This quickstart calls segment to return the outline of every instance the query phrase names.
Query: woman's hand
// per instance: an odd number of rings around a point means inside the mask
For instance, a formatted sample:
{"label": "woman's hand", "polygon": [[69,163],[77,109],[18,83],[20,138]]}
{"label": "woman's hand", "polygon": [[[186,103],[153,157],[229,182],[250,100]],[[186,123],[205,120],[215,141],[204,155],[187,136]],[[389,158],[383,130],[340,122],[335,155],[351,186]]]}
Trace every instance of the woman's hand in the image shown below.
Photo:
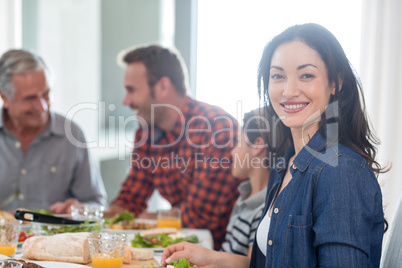
{"label": "woman's hand", "polygon": [[183,258],[187,259],[191,265],[197,265],[198,268],[226,268],[224,267],[233,268],[248,268],[250,263],[250,258],[245,256],[223,252],[220,252],[205,248],[191,243],[186,242],[182,242],[177,244],[172,245],[166,248],[163,253],[161,259],[162,265],[166,265],[173,261]]}
{"label": "woman's hand", "polygon": [[172,261],[175,261],[184,258],[188,260],[191,265],[197,265],[198,268],[212,268],[216,267],[216,261],[214,256],[217,252],[194,244],[187,242],[180,242],[182,243],[175,244],[167,247],[164,251],[161,259],[162,265],[166,266],[168,264]]}

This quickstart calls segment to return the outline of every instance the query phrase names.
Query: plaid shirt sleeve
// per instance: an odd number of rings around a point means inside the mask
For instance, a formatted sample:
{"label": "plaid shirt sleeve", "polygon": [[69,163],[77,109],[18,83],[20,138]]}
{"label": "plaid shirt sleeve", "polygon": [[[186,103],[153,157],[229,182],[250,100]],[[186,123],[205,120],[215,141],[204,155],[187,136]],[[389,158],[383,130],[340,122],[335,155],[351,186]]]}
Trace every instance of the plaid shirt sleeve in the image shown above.
{"label": "plaid shirt sleeve", "polygon": [[[113,204],[121,206],[137,215],[141,213],[147,206],[147,200],[151,195],[154,189],[154,185],[152,183],[149,178],[148,170],[141,168],[138,159],[142,159],[148,155],[150,148],[149,143],[145,143],[140,146],[136,147],[130,157],[131,167],[129,174],[123,183],[120,191],[117,197],[113,202]],[[144,133],[141,129],[138,129],[135,136],[135,144],[138,144],[142,137]]]}

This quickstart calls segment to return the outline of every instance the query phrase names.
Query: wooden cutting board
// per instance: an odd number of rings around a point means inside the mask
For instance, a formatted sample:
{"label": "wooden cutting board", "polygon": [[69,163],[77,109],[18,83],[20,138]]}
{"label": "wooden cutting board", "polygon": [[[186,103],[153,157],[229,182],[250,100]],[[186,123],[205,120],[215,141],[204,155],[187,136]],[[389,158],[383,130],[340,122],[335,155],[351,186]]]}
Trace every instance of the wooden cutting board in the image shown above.
{"label": "wooden cutting board", "polygon": [[[155,267],[159,266],[158,262],[154,259],[149,260],[144,261],[136,260],[132,260],[130,264],[123,264],[123,268],[141,268],[142,264],[144,267],[144,268],[151,267],[151,263],[153,263]],[[27,258],[22,257],[24,258],[19,258],[29,262],[30,261],[34,261],[36,260],[32,260]],[[92,265],[91,263],[85,266],[92,267]]]}
{"label": "wooden cutting board", "polygon": [[[151,267],[151,263],[153,263],[155,267],[159,266],[158,262],[154,259],[150,260],[143,261],[137,260],[132,260],[130,264],[123,264],[123,268],[140,268],[143,264],[144,268]],[[88,264],[87,266],[92,267],[92,264]]]}

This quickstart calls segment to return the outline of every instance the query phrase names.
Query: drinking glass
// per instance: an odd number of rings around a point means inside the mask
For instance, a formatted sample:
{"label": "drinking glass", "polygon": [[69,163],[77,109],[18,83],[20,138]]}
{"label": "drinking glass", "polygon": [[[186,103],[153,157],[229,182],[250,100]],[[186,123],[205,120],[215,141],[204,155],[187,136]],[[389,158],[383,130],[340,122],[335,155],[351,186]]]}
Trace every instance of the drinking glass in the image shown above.
{"label": "drinking glass", "polygon": [[157,227],[159,228],[170,227],[178,229],[181,229],[182,224],[181,215],[181,209],[175,207],[169,210],[162,210],[157,212]]}
{"label": "drinking glass", "polygon": [[20,227],[21,221],[13,219],[0,219],[0,254],[13,258],[18,244],[18,239],[20,231]]}
{"label": "drinking glass", "polygon": [[104,207],[99,205],[84,204],[80,203],[82,204],[72,205],[71,208],[71,215],[72,219],[79,220],[97,221],[101,219],[102,219],[103,215]]}
{"label": "drinking glass", "polygon": [[92,262],[93,268],[121,268],[123,264],[124,251],[126,246],[127,240],[127,236],[122,233],[93,233],[88,235],[89,248]]}

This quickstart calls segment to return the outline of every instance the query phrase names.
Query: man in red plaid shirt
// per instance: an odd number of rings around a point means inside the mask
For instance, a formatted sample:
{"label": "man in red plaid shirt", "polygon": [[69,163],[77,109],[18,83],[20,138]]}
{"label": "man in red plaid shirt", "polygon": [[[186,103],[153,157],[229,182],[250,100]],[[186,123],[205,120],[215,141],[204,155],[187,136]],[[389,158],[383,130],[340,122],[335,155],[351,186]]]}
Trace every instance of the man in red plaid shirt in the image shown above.
{"label": "man in red plaid shirt", "polygon": [[187,96],[188,81],[185,67],[178,52],[155,45],[130,50],[122,57],[126,67],[124,82],[127,91],[122,104],[129,106],[135,111],[140,126],[136,132],[134,148],[131,158],[132,169],[124,182],[118,195],[107,210],[107,214],[120,213],[126,208],[138,215],[145,211],[149,198],[155,189],[175,207],[179,207],[182,212],[182,222],[184,227],[210,229],[213,235],[215,249],[219,249],[225,234],[232,207],[238,195],[237,186],[239,182],[232,176],[230,168],[231,157],[230,152],[236,142],[237,128],[237,121],[222,109],[194,100]]}

